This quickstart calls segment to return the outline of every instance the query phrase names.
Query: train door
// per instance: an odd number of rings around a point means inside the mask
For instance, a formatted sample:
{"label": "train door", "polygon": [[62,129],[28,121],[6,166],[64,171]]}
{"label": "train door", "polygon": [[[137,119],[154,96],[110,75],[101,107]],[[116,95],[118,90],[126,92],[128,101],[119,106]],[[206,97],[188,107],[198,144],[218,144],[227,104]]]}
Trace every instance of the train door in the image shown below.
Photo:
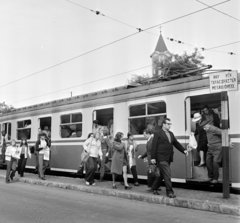
{"label": "train door", "polygon": [[44,133],[49,137],[51,137],[51,128],[52,118],[50,117],[42,117],[44,118],[39,118],[39,129],[41,129],[43,133]]}
{"label": "train door", "polygon": [[[105,131],[107,134],[113,136],[114,134],[114,126],[113,119],[114,121],[113,112],[113,108],[106,108],[104,109],[94,110],[93,113],[93,121],[95,120],[97,121],[99,126],[101,126],[100,131],[103,132]],[[93,124],[93,131],[95,127],[95,124]]]}
{"label": "train door", "polygon": [[[208,106],[210,111],[215,113],[219,116],[220,122],[221,120],[221,93],[216,93],[214,94],[210,94],[191,96],[186,98],[185,101],[185,132],[186,144],[188,144],[189,136],[191,132],[195,132],[196,128],[196,123],[192,121],[193,115],[196,113],[204,114],[204,107]],[[199,166],[200,162],[200,152],[195,149],[193,149],[187,158],[186,164],[187,172],[187,180],[206,181],[208,178],[207,170],[206,166]],[[221,182],[222,178],[222,169],[220,169],[220,175],[219,179]],[[205,162],[206,164],[206,152],[204,152],[204,156]]]}
{"label": "train door", "polygon": [[[41,117],[43,118],[39,118],[39,129],[41,129],[42,133],[45,133],[48,139],[51,140],[51,129],[52,121],[52,117]],[[46,168],[50,169],[51,157],[51,149],[50,151],[50,159],[48,163],[48,167]]]}

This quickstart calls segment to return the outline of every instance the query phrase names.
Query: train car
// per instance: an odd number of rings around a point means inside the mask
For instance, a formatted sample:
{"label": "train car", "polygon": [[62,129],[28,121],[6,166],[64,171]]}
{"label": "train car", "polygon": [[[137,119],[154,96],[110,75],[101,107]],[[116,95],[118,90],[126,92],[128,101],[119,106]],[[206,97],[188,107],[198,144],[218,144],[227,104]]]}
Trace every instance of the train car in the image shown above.
{"label": "train car", "polygon": [[[113,132],[123,132],[126,137],[128,131],[132,132],[138,144],[138,154],[143,154],[145,150],[146,142],[143,136],[143,130],[149,126],[157,126],[165,116],[169,118],[173,124],[171,130],[182,145],[186,148],[188,144],[190,132],[194,131],[195,125],[191,120],[192,116],[195,112],[201,112],[202,106],[207,105],[221,116],[221,93],[210,93],[210,88],[209,77],[198,76],[194,76],[138,86],[126,86],[100,91],[63,99],[16,109],[9,113],[4,114],[0,116],[0,128],[8,133],[8,144],[11,139],[15,139],[19,142],[22,136],[27,137],[29,144],[33,146],[37,139],[38,129],[43,129],[46,125],[51,131],[51,140],[52,140],[50,165],[51,170],[58,171],[75,172],[80,162],[80,155],[83,149],[83,143],[92,129],[93,120],[97,119],[102,126],[108,126],[113,120]],[[239,102],[240,94],[239,90],[228,91],[229,121],[230,126],[229,133],[234,146],[230,151],[230,179],[232,188],[240,188],[240,173],[239,175],[240,164],[239,160],[240,154],[240,106]],[[203,181],[207,179],[207,172],[206,167],[198,167],[199,159],[197,151],[192,150],[188,158],[175,149],[174,156],[174,161],[171,166],[172,174],[172,181],[177,182],[186,183],[190,181]],[[146,164],[141,160],[137,160],[137,170],[140,179],[146,179]],[[35,155],[27,161],[27,168],[35,168]],[[238,74],[238,90],[239,86],[240,75]],[[220,172],[220,182],[222,178],[222,174]]]}

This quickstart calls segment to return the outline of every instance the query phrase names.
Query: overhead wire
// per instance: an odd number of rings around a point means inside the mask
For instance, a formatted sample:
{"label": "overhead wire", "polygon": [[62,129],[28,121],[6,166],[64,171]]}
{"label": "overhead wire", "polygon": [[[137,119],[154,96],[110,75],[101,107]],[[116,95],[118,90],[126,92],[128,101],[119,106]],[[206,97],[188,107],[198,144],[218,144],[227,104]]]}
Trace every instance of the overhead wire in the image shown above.
{"label": "overhead wire", "polygon": [[[212,6],[209,7],[212,9],[220,13],[225,15],[238,21],[240,21],[240,19],[239,19],[228,14],[217,9],[216,9]],[[209,5],[202,2],[198,0],[195,0],[198,2],[206,6],[209,6]]]}
{"label": "overhead wire", "polygon": [[[211,7],[208,7],[201,9],[187,14],[170,20],[145,29],[138,28],[141,29],[137,32],[121,38],[112,42],[109,43],[96,48],[87,52],[76,56],[48,67],[39,71],[35,72],[31,74],[15,80],[5,84],[1,85],[0,84],[0,88],[3,87],[7,86],[11,84],[15,83],[19,81],[30,77],[48,70],[53,68],[71,61],[78,58],[96,51],[106,47],[110,45],[114,44],[128,38],[133,36],[143,31],[146,31],[159,26],[175,21],[194,14],[197,13],[198,13],[207,9]],[[227,0],[213,5],[211,6],[215,6],[223,4],[229,1],[230,0]],[[86,7],[82,6],[81,7],[85,8],[89,10],[91,10]],[[97,13],[100,14],[100,13],[101,12]],[[97,10],[96,12],[98,12]]]}
{"label": "overhead wire", "polygon": [[104,80],[118,76],[122,75],[135,71],[139,70],[149,67],[153,66],[151,65],[153,64],[142,67],[127,71],[123,72],[117,74],[102,78],[92,81],[77,85],[66,88],[51,92],[41,95],[40,95],[33,97],[17,101],[11,103],[11,104],[20,102],[33,99],[44,96],[56,93],[70,89],[86,85],[94,83],[100,81]]}
{"label": "overhead wire", "polygon": [[[69,0],[65,0],[68,2],[73,4],[90,11],[96,14],[97,15],[101,15],[112,20],[125,25],[134,29],[138,30],[139,32],[141,31],[154,35],[158,36],[160,35],[147,31],[144,29],[138,28],[132,25],[127,23],[114,18],[106,15],[97,10],[93,10],[93,9],[87,7]],[[171,41],[178,42],[176,43],[188,45],[195,48],[202,49],[200,50],[205,51],[207,50],[203,47],[197,47],[188,43],[186,43],[182,41],[173,39],[174,38],[164,37]],[[238,54],[231,52],[227,52],[214,50],[208,49],[209,50],[217,52],[222,53],[233,55],[238,55]],[[210,8],[214,9],[213,6],[211,6],[204,4]],[[203,3],[197,0],[195,0],[201,3]],[[231,0],[227,0],[226,2],[230,1]]]}

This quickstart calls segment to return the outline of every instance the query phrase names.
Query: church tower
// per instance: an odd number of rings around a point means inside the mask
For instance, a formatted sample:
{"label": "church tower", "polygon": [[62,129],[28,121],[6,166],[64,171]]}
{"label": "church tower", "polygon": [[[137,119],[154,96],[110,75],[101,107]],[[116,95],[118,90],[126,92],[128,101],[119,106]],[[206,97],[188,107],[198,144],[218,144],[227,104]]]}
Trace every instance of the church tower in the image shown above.
{"label": "church tower", "polygon": [[150,56],[152,59],[152,74],[153,76],[157,75],[161,75],[161,70],[157,65],[158,63],[162,61],[166,58],[170,56],[171,56],[171,54],[168,50],[161,34],[161,31],[160,34],[155,50]]}

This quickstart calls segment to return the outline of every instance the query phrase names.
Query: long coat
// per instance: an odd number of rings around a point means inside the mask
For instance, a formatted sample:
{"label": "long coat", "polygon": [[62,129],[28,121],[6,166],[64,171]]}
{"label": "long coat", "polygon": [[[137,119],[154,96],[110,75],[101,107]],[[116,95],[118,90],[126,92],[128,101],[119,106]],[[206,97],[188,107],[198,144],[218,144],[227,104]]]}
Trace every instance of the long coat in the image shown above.
{"label": "long coat", "polygon": [[121,143],[119,142],[114,141],[113,144],[113,152],[111,168],[111,173],[113,173],[121,175],[123,170],[123,166],[124,162],[126,165],[127,161],[127,157],[125,149],[125,145],[122,141]]}
{"label": "long coat", "polygon": [[151,159],[155,159],[157,162],[166,161],[170,163],[171,162],[173,162],[173,156],[174,152],[173,150],[173,146],[181,152],[184,153],[185,149],[176,139],[173,133],[169,131],[170,136],[171,140],[170,142],[165,132],[161,129],[154,133],[154,137],[153,139],[152,146]]}

